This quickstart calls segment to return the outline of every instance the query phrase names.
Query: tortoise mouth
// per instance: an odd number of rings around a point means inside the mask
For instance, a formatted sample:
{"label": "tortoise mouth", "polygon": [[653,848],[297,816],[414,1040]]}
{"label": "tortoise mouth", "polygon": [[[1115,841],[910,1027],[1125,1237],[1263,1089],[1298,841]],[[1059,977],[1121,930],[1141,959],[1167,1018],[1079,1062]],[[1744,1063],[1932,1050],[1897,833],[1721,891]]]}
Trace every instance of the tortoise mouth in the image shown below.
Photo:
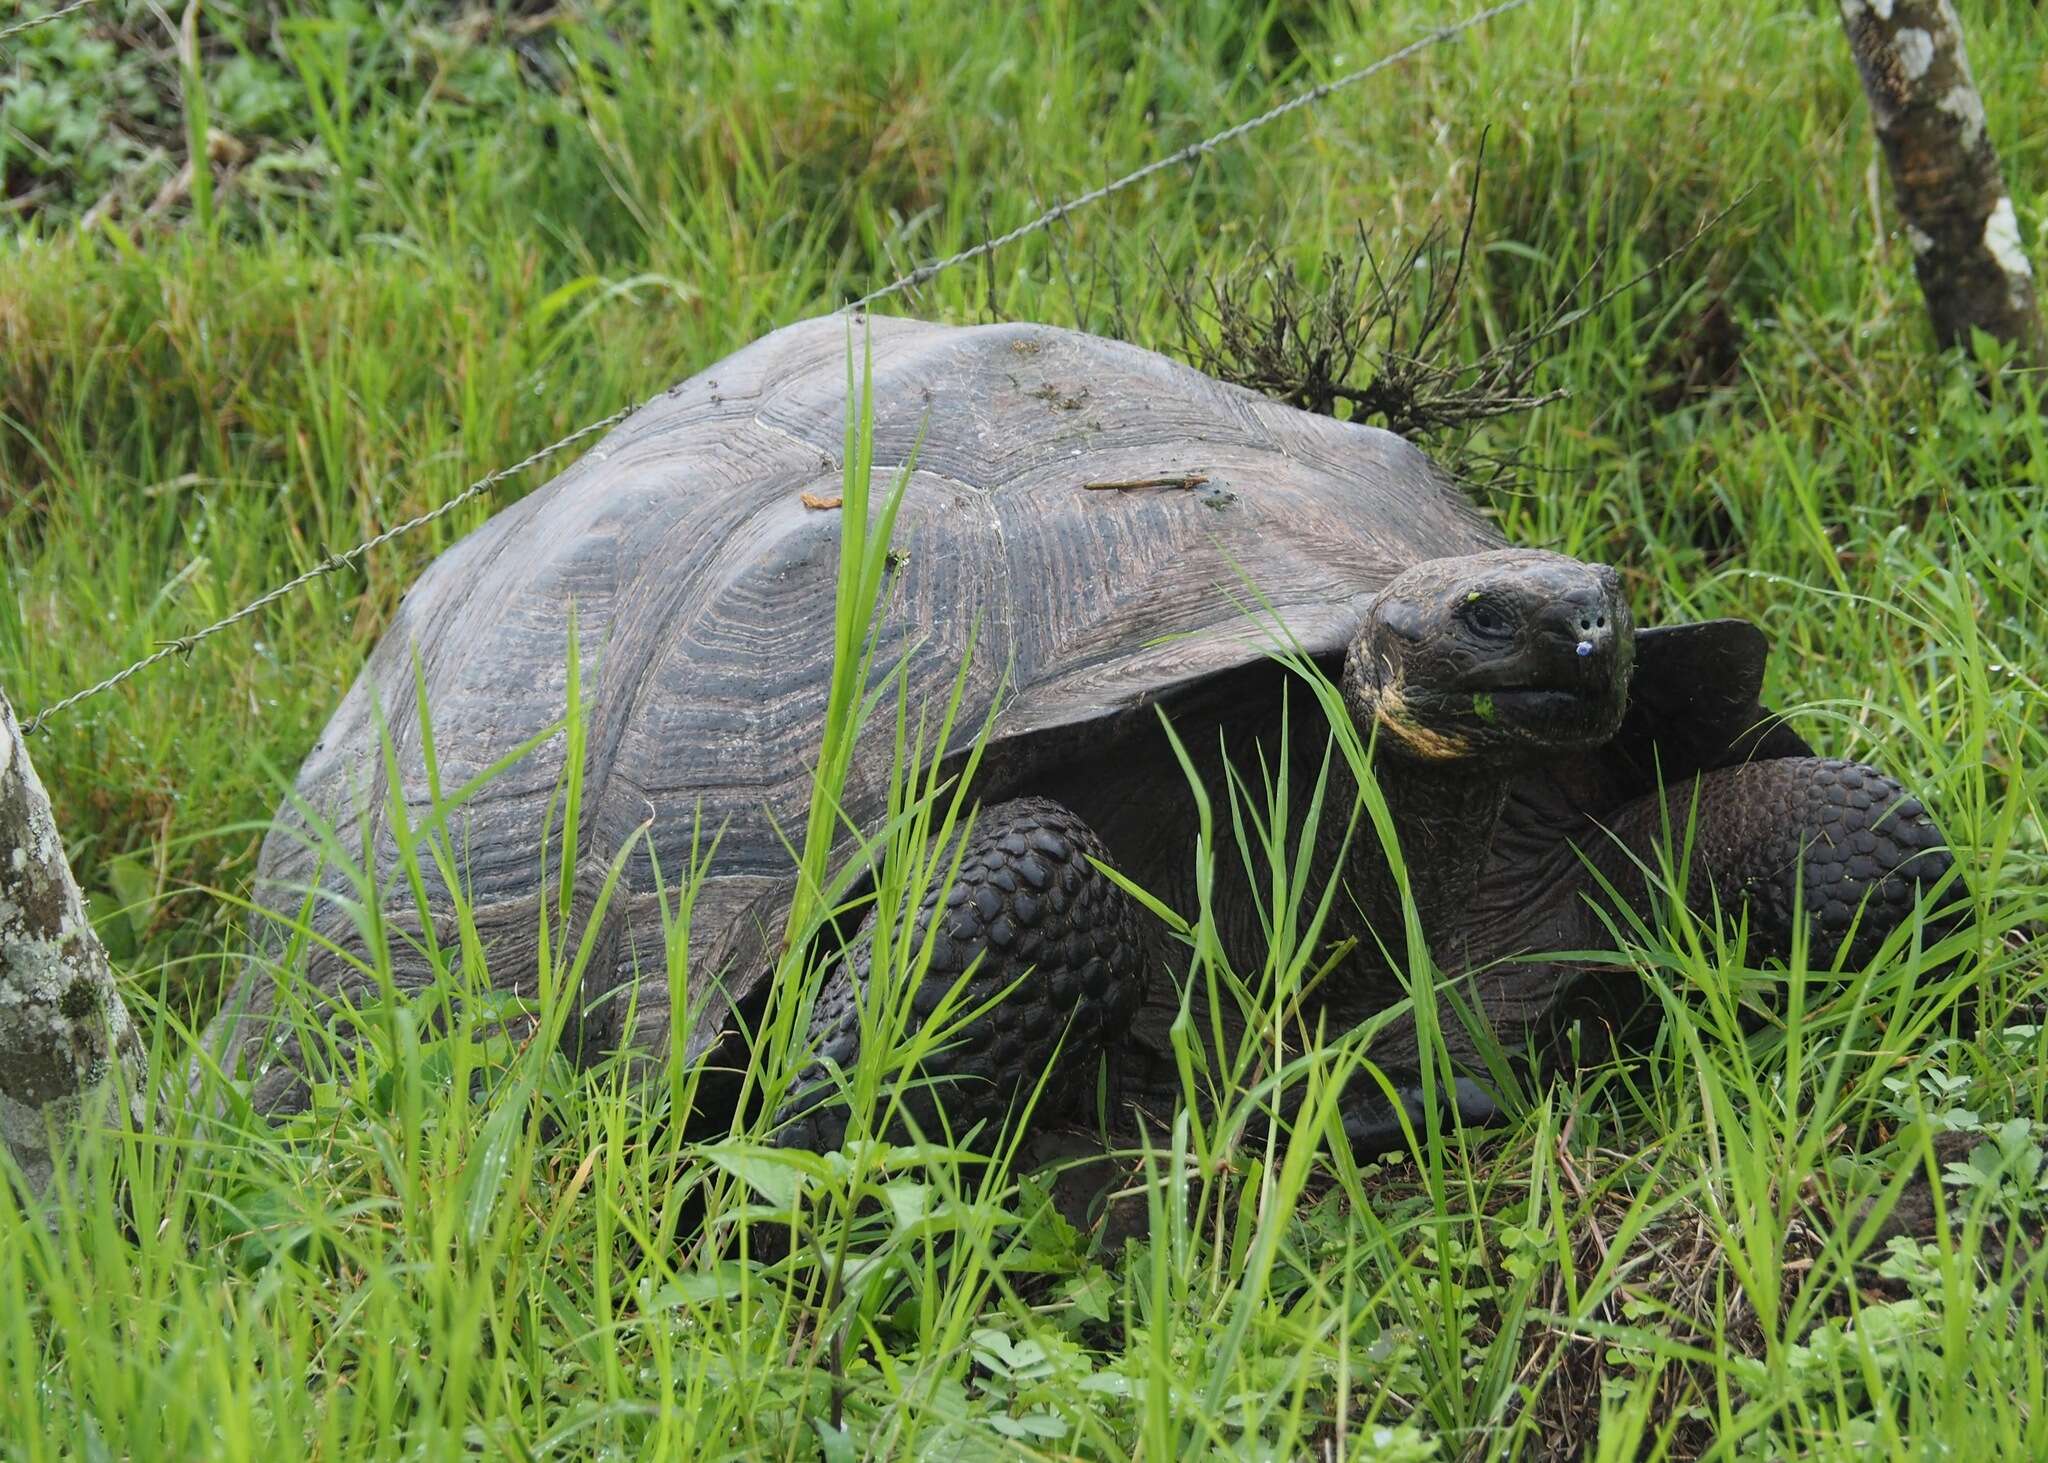
{"label": "tortoise mouth", "polygon": [[1618,719],[1619,700],[1612,685],[1578,687],[1534,686],[1492,690],[1474,696],[1475,711],[1482,716],[1550,743],[1561,744],[1603,740],[1612,734]]}
{"label": "tortoise mouth", "polygon": [[1551,687],[1526,687],[1485,692],[1499,709],[1541,716],[1586,712],[1603,708],[1613,699],[1608,688],[1595,689],[1555,686]]}
{"label": "tortoise mouth", "polygon": [[1488,693],[1497,707],[1542,713],[1604,707],[1614,700],[1613,686],[1513,686],[1510,691],[1492,691]]}

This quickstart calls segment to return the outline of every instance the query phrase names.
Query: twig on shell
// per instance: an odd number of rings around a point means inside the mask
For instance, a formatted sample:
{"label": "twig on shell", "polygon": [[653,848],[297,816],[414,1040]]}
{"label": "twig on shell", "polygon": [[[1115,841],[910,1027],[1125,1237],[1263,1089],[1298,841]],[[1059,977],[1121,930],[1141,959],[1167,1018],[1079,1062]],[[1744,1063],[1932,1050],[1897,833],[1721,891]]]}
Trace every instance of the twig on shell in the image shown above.
{"label": "twig on shell", "polygon": [[1127,491],[1156,488],[1192,489],[1207,483],[1209,479],[1206,473],[1188,473],[1118,480],[1085,481],[1081,485],[1084,489],[1094,491]]}

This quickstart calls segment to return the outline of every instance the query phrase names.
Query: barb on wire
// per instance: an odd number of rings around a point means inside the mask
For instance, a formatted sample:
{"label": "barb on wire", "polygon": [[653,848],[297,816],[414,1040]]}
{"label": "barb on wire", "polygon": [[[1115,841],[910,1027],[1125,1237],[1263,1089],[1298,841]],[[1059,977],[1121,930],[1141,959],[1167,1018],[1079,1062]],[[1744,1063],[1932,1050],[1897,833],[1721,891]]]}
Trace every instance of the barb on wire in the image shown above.
{"label": "barb on wire", "polygon": [[1528,4],[1532,0],[1506,0],[1459,21],[1436,28],[1415,41],[1363,67],[1316,86],[1260,114],[1149,163],[1109,183],[1071,199],[1057,203],[1029,222],[960,252],[922,265],[904,276],[859,298],[848,308],[857,312],[880,300],[917,286],[941,273],[984,256],[1052,226],[1070,214],[1116,194],[1159,173],[1194,160],[1298,110],[1309,107],[1420,52]]}
{"label": "barb on wire", "polygon": [[94,0],[70,0],[70,2],[53,11],[0,28],[0,41],[4,41],[16,35],[56,21],[97,2]]}
{"label": "barb on wire", "polygon": [[[1029,222],[958,253],[923,264],[902,277],[857,299],[847,309],[853,313],[1047,228],[1068,216],[1157,174],[1206,155],[1220,147],[1499,16],[1528,5],[1533,0],[1504,0],[1457,22],[1444,25],[1368,65],[1311,88],[1266,111],[1155,160],[1103,186],[1054,205]],[[169,643],[110,676],[36,712],[22,727],[24,735],[35,734],[52,718],[119,685],[174,655],[189,654],[199,643],[250,618],[309,583],[349,565],[389,541],[447,515],[499,483],[620,422],[647,403],[637,401],[542,448],[511,466],[492,472],[436,508],[392,526],[348,550],[328,557],[216,622]],[[1,32],[1,38],[83,8],[94,0],[73,0],[60,10]]]}

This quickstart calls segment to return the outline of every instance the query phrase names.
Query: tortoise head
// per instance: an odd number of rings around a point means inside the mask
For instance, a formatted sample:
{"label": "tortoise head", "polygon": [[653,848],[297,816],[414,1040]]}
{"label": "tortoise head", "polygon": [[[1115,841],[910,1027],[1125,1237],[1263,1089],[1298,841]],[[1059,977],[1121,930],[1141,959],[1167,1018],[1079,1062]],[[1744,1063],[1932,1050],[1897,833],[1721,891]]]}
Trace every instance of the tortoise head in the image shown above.
{"label": "tortoise head", "polygon": [[1347,652],[1343,689],[1362,733],[1377,727],[1383,747],[1399,755],[1436,763],[1464,760],[1517,762],[1596,747],[1614,737],[1626,707],[1634,644],[1631,616],[1616,571],[1546,552],[1512,549],[1418,563],[1394,579],[1372,602],[1364,627]]}

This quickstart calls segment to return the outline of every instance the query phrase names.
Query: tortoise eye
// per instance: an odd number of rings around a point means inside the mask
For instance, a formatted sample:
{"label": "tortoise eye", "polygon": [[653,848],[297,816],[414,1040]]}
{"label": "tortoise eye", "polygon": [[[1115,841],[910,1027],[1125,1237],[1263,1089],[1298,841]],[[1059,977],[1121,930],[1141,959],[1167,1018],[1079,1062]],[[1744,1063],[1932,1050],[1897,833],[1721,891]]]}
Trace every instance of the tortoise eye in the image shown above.
{"label": "tortoise eye", "polygon": [[1483,597],[1475,596],[1466,600],[1458,609],[1457,616],[1466,626],[1483,638],[1500,640],[1512,638],[1514,627],[1509,617],[1495,602]]}

